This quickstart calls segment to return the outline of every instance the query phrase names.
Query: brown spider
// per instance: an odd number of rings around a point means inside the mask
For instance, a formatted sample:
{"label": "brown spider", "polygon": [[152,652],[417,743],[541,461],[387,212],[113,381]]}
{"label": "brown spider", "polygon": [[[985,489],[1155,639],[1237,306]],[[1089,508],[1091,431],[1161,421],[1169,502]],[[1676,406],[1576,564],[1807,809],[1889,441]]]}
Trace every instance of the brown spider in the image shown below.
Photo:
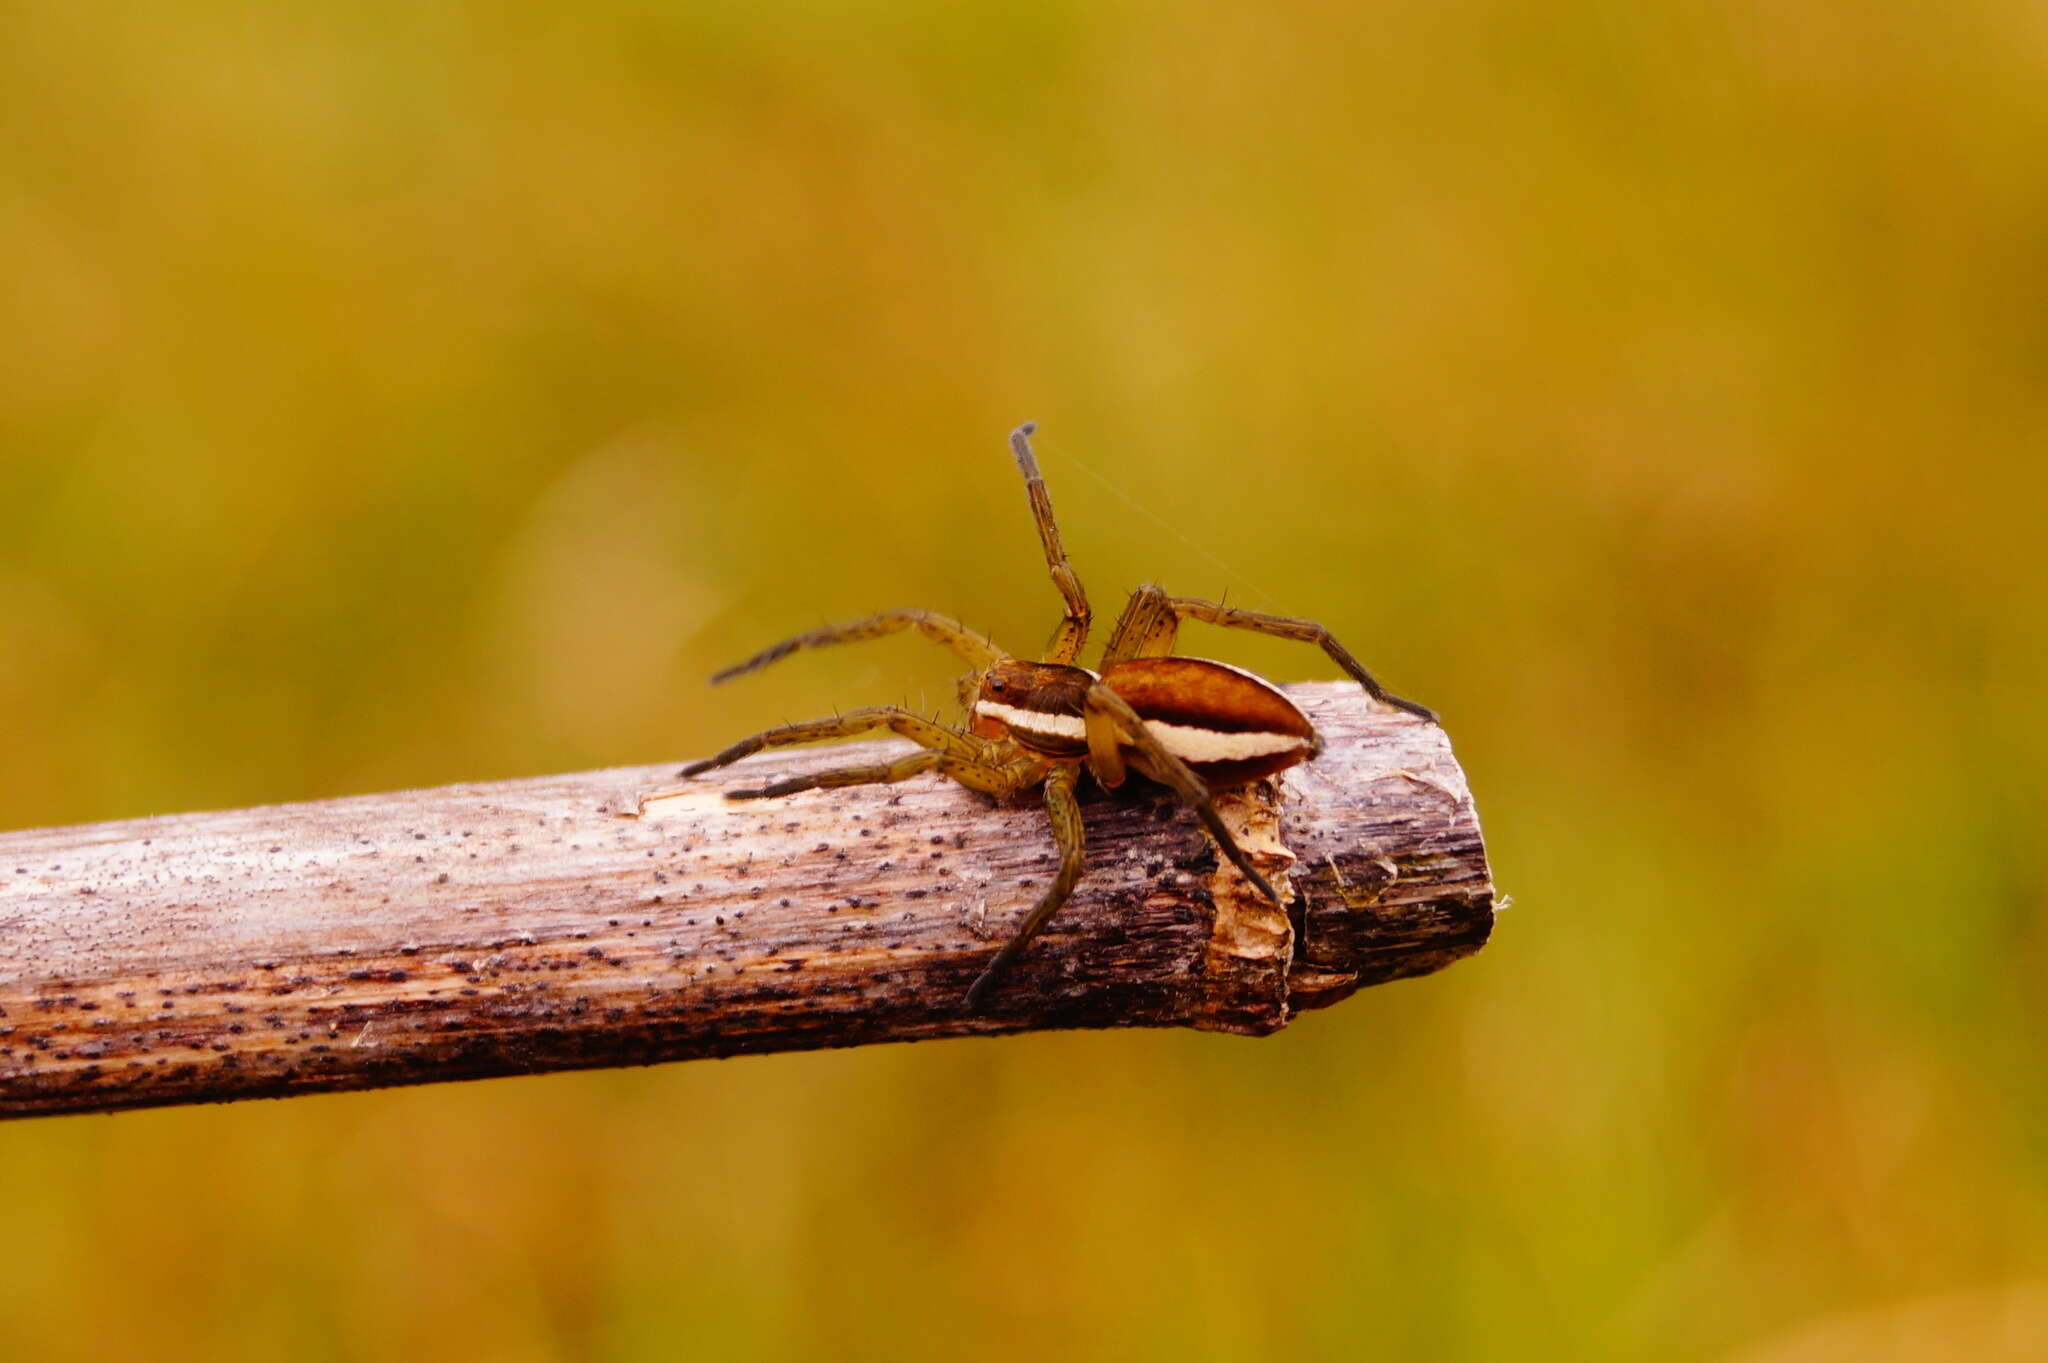
{"label": "brown spider", "polygon": [[734,800],[777,797],[815,788],[898,781],[932,771],[998,799],[1041,786],[1061,864],[1051,886],[971,986],[966,1001],[973,1008],[1068,898],[1082,869],[1084,841],[1076,788],[1084,767],[1105,788],[1121,787],[1129,769],[1170,788],[1195,813],[1231,863],[1276,906],[1281,899],[1218,818],[1210,791],[1265,778],[1319,753],[1322,744],[1309,721],[1281,691],[1252,673],[1228,664],[1172,655],[1178,627],[1188,619],[1316,644],[1374,699],[1434,722],[1432,710],[1389,694],[1322,625],[1307,620],[1245,611],[1207,600],[1173,597],[1150,583],[1133,591],[1112,633],[1099,673],[1074,665],[1087,637],[1092,614],[1081,582],[1068,561],[1029,439],[1036,426],[1027,422],[1010,436],[1052,577],[1066,607],[1042,662],[1013,659],[991,641],[948,617],[917,609],[894,610],[789,638],[712,677],[714,684],[758,670],[799,650],[878,637],[912,628],[959,653],[977,668],[959,683],[969,727],[954,729],[898,707],[865,707],[828,719],[788,724],[754,735],[682,770],[691,777],[770,748],[888,730],[914,741],[920,750],[888,761],[825,771],[724,794]]}

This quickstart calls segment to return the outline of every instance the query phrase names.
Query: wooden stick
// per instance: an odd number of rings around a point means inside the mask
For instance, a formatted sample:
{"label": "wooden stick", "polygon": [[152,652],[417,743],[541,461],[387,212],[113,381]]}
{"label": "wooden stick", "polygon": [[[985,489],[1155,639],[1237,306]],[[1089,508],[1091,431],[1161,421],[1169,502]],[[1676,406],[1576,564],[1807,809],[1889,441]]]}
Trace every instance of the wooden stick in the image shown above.
{"label": "wooden stick", "polygon": [[938,778],[733,804],[719,790],[853,759],[848,747],[765,755],[699,781],[702,790],[635,810],[647,791],[676,785],[674,767],[642,768],[0,835],[0,1116],[103,1110],[875,1042],[1053,1028],[1180,1025],[1260,1035],[1365,985],[1430,972],[1481,947],[1491,930],[1493,893],[1473,803],[1442,729],[1373,707],[1349,683],[1290,687],[1329,744],[1318,760],[1227,799],[1225,815],[1263,872],[1298,896],[1289,915],[1252,893],[1194,822],[1160,792],[1087,801],[1088,866],[1076,896],[979,1013],[963,1008],[965,989],[1038,894],[1056,861],[1042,813],[1028,805],[996,808]]}

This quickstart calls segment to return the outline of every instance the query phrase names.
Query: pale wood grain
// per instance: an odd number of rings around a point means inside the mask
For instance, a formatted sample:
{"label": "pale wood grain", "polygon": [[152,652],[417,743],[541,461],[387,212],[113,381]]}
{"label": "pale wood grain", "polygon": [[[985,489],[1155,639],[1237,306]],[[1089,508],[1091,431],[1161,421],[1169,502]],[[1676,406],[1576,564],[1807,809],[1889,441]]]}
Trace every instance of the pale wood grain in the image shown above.
{"label": "pale wood grain", "polygon": [[1028,804],[996,808],[936,777],[742,804],[722,800],[720,788],[849,761],[890,743],[756,757],[629,818],[644,793],[677,784],[672,765],[0,835],[0,1116],[110,1109],[1041,1028],[1181,1025],[1259,1035],[1367,985],[1433,971],[1481,947],[1491,928],[1494,895],[1472,799],[1441,728],[1372,706],[1349,683],[1290,687],[1329,745],[1318,760],[1226,800],[1226,815],[1263,869],[1298,895],[1290,915],[1253,895],[1163,792],[1088,799],[1088,868],[1075,897],[979,1014],[962,1007],[967,985],[1034,900],[1056,861],[1041,813]]}

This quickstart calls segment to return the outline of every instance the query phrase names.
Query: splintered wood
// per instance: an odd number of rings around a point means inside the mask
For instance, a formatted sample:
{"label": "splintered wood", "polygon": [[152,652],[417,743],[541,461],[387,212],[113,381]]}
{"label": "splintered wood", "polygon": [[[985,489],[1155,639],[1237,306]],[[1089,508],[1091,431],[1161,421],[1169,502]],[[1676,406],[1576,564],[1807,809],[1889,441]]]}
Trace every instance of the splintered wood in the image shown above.
{"label": "splintered wood", "polygon": [[995,808],[937,777],[734,804],[718,792],[849,761],[848,747],[762,755],[701,779],[701,788],[640,806],[644,794],[677,786],[673,765],[0,835],[0,1116],[117,1109],[889,1041],[1057,1028],[1176,1025],[1261,1035],[1367,985],[1430,972],[1480,948],[1491,929],[1494,895],[1472,797],[1440,727],[1373,706],[1348,683],[1287,687],[1326,739],[1320,758],[1217,802],[1257,866],[1294,896],[1284,915],[1242,881],[1192,819],[1158,789],[1089,797],[1087,869],[1072,900],[977,1012],[963,1005],[967,986],[1036,899],[1057,861],[1042,813],[1029,802]]}

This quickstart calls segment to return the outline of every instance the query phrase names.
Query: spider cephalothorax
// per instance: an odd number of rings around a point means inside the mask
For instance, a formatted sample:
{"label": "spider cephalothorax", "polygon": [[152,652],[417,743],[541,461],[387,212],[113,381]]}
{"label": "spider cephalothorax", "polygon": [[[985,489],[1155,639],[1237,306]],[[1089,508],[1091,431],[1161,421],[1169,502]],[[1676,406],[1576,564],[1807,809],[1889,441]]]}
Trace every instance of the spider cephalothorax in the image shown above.
{"label": "spider cephalothorax", "polygon": [[1324,627],[1311,621],[1249,612],[1202,599],[1173,597],[1152,584],[1134,590],[1110,637],[1099,673],[1076,665],[1092,618],[1084,590],[1066,557],[1029,438],[1036,428],[1027,422],[1010,437],[1054,583],[1066,608],[1042,662],[1020,661],[950,618],[917,609],[891,611],[791,638],[712,678],[718,682],[755,670],[799,650],[915,629],[967,658],[978,670],[962,680],[961,695],[970,712],[966,729],[948,727],[901,708],[875,707],[763,731],[683,770],[691,777],[767,748],[884,730],[910,738],[919,750],[887,762],[837,769],[726,793],[732,799],[772,797],[815,788],[900,780],[932,771],[997,798],[1040,787],[1061,859],[1054,882],[968,991],[969,1006],[977,1005],[1001,974],[1067,899],[1082,869],[1083,833],[1075,790],[1084,767],[1105,788],[1119,787],[1131,770],[1172,789],[1197,815],[1230,862],[1276,905],[1280,898],[1219,820],[1209,792],[1275,774],[1320,752],[1320,739],[1303,713],[1280,690],[1242,668],[1172,654],[1179,625],[1188,619],[1316,644],[1378,701],[1433,720],[1430,710],[1387,693]]}

